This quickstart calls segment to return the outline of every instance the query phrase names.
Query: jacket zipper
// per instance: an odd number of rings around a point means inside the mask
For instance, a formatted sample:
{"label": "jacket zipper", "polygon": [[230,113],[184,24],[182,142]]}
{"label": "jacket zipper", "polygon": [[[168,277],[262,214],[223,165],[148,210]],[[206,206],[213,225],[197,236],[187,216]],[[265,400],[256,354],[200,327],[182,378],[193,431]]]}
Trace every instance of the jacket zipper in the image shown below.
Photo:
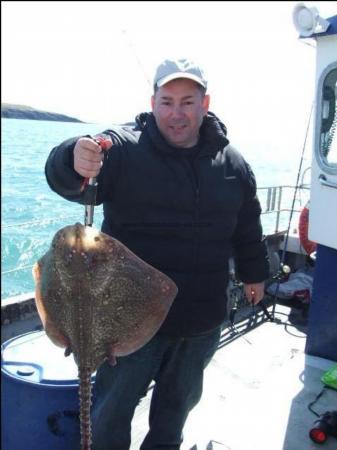
{"label": "jacket zipper", "polygon": [[193,161],[184,161],[188,167],[188,172],[190,173],[190,177],[194,187],[195,201],[195,208],[194,217],[195,223],[193,228],[194,238],[193,261],[193,272],[196,273],[197,262],[198,254],[198,236],[199,232],[198,227],[199,219],[200,197],[200,190],[198,176],[197,171],[195,165],[196,159]]}
{"label": "jacket zipper", "polygon": [[199,242],[199,221],[200,213],[199,215],[200,203],[200,188],[197,171],[195,166],[196,162],[196,160],[194,160],[192,164],[195,183],[195,216],[194,245],[194,272],[196,273],[197,262],[198,258]]}

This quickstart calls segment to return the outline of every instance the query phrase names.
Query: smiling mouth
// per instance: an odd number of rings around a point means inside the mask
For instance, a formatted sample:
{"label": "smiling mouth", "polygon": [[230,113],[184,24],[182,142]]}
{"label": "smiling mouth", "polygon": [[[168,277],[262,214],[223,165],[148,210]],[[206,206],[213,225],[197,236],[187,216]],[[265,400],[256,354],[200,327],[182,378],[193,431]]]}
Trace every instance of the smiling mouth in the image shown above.
{"label": "smiling mouth", "polygon": [[187,127],[186,125],[173,125],[169,126],[169,130],[170,129],[174,131],[181,131]]}

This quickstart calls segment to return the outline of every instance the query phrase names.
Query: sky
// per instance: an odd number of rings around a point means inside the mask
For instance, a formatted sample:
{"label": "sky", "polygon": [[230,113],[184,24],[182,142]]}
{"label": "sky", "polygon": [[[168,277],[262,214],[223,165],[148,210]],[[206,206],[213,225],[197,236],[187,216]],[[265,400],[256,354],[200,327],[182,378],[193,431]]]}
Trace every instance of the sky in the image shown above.
{"label": "sky", "polygon": [[[151,82],[156,66],[167,57],[190,57],[199,62],[207,76],[212,110],[238,135],[267,134],[286,141],[294,126],[305,129],[314,93],[314,78],[315,56],[314,40],[299,40],[292,19],[292,11],[297,2],[290,1],[276,2],[150,1],[107,1],[65,2],[53,1],[1,1],[1,8],[1,66],[2,102],[24,104],[40,109],[65,114],[85,121],[105,124],[132,121],[139,112],[150,110]],[[307,7],[316,6],[323,18],[337,14],[337,2],[306,2]]]}

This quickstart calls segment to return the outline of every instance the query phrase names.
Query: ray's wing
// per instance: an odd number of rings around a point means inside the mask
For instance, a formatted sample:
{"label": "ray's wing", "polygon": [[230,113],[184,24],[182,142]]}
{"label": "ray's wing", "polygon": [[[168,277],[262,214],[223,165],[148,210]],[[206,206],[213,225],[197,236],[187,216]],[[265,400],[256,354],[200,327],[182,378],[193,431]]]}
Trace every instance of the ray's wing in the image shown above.
{"label": "ray's wing", "polygon": [[[52,256],[50,251],[33,266],[33,275],[35,282],[35,301],[37,310],[47,335],[56,346],[69,348],[70,344],[70,341],[64,330],[63,322],[64,310],[62,307],[62,299],[66,298],[65,294],[57,281],[53,272]],[[54,288],[58,285],[58,290]]]}
{"label": "ray's wing", "polygon": [[149,341],[161,326],[177,293],[177,287],[170,278],[142,260],[121,243],[110,237],[105,246],[108,257],[95,271],[96,281],[101,279],[101,283],[91,283],[91,298],[94,303],[93,314],[93,336],[94,346],[103,346],[111,356],[122,356],[134,352]]}

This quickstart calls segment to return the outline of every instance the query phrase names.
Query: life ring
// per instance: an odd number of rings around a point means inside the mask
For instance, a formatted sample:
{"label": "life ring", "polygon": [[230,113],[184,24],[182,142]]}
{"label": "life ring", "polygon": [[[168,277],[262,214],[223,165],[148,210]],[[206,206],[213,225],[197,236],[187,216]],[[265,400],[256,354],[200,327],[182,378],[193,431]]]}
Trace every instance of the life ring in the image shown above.
{"label": "life ring", "polygon": [[308,239],[308,235],[309,213],[309,201],[302,210],[299,217],[299,236],[301,245],[308,255],[312,254],[316,249],[317,245],[316,243]]}

